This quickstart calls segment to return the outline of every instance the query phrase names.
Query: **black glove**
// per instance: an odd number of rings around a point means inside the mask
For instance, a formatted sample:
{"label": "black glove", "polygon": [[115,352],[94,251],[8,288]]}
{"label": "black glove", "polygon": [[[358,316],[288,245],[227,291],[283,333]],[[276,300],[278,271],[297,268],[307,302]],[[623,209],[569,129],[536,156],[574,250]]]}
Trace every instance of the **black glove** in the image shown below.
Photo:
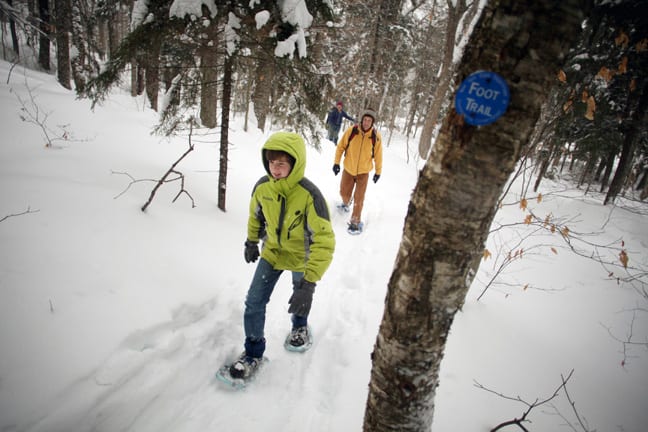
{"label": "black glove", "polygon": [[316,284],[303,279],[295,284],[294,283],[293,293],[288,302],[290,305],[288,312],[304,317],[308,315],[310,310],[314,291]]}
{"label": "black glove", "polygon": [[340,171],[340,165],[338,164],[334,164],[333,167],[333,171],[336,176],[337,176]]}
{"label": "black glove", "polygon": [[245,260],[247,263],[254,262],[258,259],[259,255],[258,243],[247,240],[246,240],[245,244],[244,255]]}
{"label": "black glove", "polygon": [[375,183],[379,180],[380,176],[379,174],[374,174],[373,178],[373,182]]}

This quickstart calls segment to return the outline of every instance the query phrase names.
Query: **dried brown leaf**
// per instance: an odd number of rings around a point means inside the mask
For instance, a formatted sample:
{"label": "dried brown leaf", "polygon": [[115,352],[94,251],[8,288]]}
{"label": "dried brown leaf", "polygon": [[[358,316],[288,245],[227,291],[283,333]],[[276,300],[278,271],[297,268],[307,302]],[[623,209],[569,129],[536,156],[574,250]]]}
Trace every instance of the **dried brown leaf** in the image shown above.
{"label": "dried brown leaf", "polygon": [[566,73],[565,73],[563,69],[559,70],[559,71],[557,76],[558,80],[564,83],[568,82],[567,81]]}
{"label": "dried brown leaf", "polygon": [[610,82],[614,76],[614,72],[613,72],[608,68],[604,66],[602,66],[597,74],[597,77],[599,77],[606,81],[606,82]]}
{"label": "dried brown leaf", "polygon": [[621,61],[618,68],[618,72],[619,74],[623,74],[627,73],[628,58],[629,57],[625,56],[621,59]]}
{"label": "dried brown leaf", "polygon": [[543,198],[542,194],[540,194],[542,193],[538,194],[537,199],[537,203],[541,203]]}
{"label": "dried brown leaf", "polygon": [[573,104],[573,102],[570,98],[569,100],[567,100],[563,106],[563,110],[566,114],[569,111]]}
{"label": "dried brown leaf", "polygon": [[527,202],[526,198],[522,198],[520,202],[520,207],[522,210],[526,210],[528,202]]}
{"label": "dried brown leaf", "polygon": [[483,259],[485,260],[489,259],[492,255],[488,249],[484,249],[483,254]]}
{"label": "dried brown leaf", "polygon": [[629,38],[627,34],[622,30],[621,30],[619,35],[615,38],[615,43],[617,46],[621,45],[625,48],[628,44],[629,42]]}
{"label": "dried brown leaf", "polygon": [[589,120],[593,121],[594,119],[594,114],[596,110],[596,104],[595,100],[593,96],[590,96],[587,101],[587,110],[584,116]]}
{"label": "dried brown leaf", "polygon": [[551,247],[551,251],[556,255],[558,254],[557,250],[553,247]]}
{"label": "dried brown leaf", "polygon": [[532,222],[532,217],[531,215],[527,215],[525,218],[524,222],[526,225],[530,225]]}
{"label": "dried brown leaf", "polygon": [[648,50],[648,38],[644,38],[636,44],[636,48],[637,52],[643,52],[647,50]]}
{"label": "dried brown leaf", "polygon": [[629,258],[625,250],[622,250],[619,255],[620,262],[621,262],[625,269],[626,267],[627,269]]}
{"label": "dried brown leaf", "polygon": [[545,226],[549,225],[550,217],[551,219],[551,214],[548,214],[545,218],[544,222],[544,226]]}

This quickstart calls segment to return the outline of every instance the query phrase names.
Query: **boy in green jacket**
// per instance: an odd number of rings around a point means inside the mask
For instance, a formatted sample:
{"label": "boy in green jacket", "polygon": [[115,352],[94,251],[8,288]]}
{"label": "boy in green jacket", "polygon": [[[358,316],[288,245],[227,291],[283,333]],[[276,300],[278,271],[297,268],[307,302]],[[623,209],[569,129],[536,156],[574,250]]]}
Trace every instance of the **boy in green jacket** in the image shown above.
{"label": "boy in green jacket", "polygon": [[[244,314],[245,350],[237,361],[230,366],[230,375],[234,378],[246,378],[253,374],[260,363],[265,349],[264,331],[266,307],[277,281],[284,270],[292,271],[293,294],[290,298],[288,312],[292,314],[292,329],[286,339],[285,348],[292,351],[305,351],[312,343],[307,321],[315,286],[330,265],[335,247],[335,238],[326,201],[317,187],[304,176],[306,161],[306,149],[303,139],[297,133],[277,132],[269,137],[262,149],[262,163],[267,173],[254,186],[249,208],[248,230],[244,253],[245,260],[249,263],[260,259],[246,297]],[[259,255],[258,242],[263,239],[263,247]]]}

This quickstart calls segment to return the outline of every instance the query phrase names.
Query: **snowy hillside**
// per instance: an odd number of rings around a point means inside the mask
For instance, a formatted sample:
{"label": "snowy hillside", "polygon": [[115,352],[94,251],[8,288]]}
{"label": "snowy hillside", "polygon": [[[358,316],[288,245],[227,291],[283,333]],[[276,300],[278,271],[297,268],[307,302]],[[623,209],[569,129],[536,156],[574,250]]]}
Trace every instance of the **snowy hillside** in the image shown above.
{"label": "snowy hillside", "polygon": [[[334,146],[326,141],[321,152],[310,149],[306,175],[318,185],[330,203],[337,242],[333,263],[316,290],[310,320],[316,342],[306,354],[285,352],[282,343],[290,324],[286,305],[291,291],[289,274],[283,275],[269,305],[266,332],[270,362],[255,383],[242,392],[233,392],[212,378],[216,369],[243,350],[242,304],[255,267],[243,260],[248,200],[253,185],[262,174],[260,148],[270,131],[243,130],[241,115],[232,124],[226,213],[217,209],[218,151],[217,133],[194,137],[195,148],[179,166],[196,207],[185,194],[172,203],[180,187],[178,181],[163,185],[145,214],[140,211],[156,182],[188,147],[186,137],[166,139],[149,134],[158,119],[142,100],[117,91],[92,113],[89,102],[58,86],[54,77],[15,67],[0,61],[0,128],[4,133],[0,153],[0,264],[0,429],[5,432],[134,431],[202,432],[207,431],[361,431],[375,338],[409,200],[418,170],[405,137],[395,133],[386,150],[381,181],[368,187],[364,214],[367,231],[358,237],[346,234],[346,216],[335,211],[339,178],[332,174]],[[503,281],[476,301],[493,271],[493,261],[485,261],[452,330],[437,392],[433,431],[486,431],[500,423],[520,416],[528,407],[475,387],[475,381],[499,393],[531,402],[549,397],[573,368],[567,391],[592,431],[642,432],[648,422],[648,353],[644,346],[632,346],[623,367],[622,345],[609,334],[627,338],[634,308],[647,306],[631,287],[617,285],[596,262],[569,254],[558,238],[543,236],[534,241],[543,246],[506,269]],[[644,215],[600,206],[600,200],[576,191],[551,194],[559,185],[546,181],[543,202],[530,204],[535,212],[569,219],[573,231],[597,234],[595,242],[614,244],[623,239],[631,259],[648,266],[648,232]],[[530,431],[574,430],[575,416],[562,392],[552,403],[531,411]],[[510,206],[498,213],[498,221],[520,221],[525,215],[519,207]],[[634,331],[645,339],[648,317],[640,313],[635,316]],[[507,241],[505,229],[488,241],[491,251]],[[46,149],[42,126],[48,127],[50,139],[68,136]],[[20,119],[37,111],[40,119],[32,122]]]}

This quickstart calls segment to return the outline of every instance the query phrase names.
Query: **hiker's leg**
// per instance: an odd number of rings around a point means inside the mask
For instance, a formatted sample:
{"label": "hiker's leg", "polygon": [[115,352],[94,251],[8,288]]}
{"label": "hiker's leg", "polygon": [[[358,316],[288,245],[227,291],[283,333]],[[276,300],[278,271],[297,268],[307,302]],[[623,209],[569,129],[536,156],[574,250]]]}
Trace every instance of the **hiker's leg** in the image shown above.
{"label": "hiker's leg", "polygon": [[355,182],[355,178],[345,170],[342,170],[342,174],[340,184],[340,195],[342,199],[343,203],[348,205],[351,199],[352,194]]}
{"label": "hiker's leg", "polygon": [[364,199],[369,177],[368,173],[360,174],[355,177],[355,181],[356,185],[355,190],[353,197],[354,203],[351,221],[357,223],[361,221],[361,215],[363,207]]}

